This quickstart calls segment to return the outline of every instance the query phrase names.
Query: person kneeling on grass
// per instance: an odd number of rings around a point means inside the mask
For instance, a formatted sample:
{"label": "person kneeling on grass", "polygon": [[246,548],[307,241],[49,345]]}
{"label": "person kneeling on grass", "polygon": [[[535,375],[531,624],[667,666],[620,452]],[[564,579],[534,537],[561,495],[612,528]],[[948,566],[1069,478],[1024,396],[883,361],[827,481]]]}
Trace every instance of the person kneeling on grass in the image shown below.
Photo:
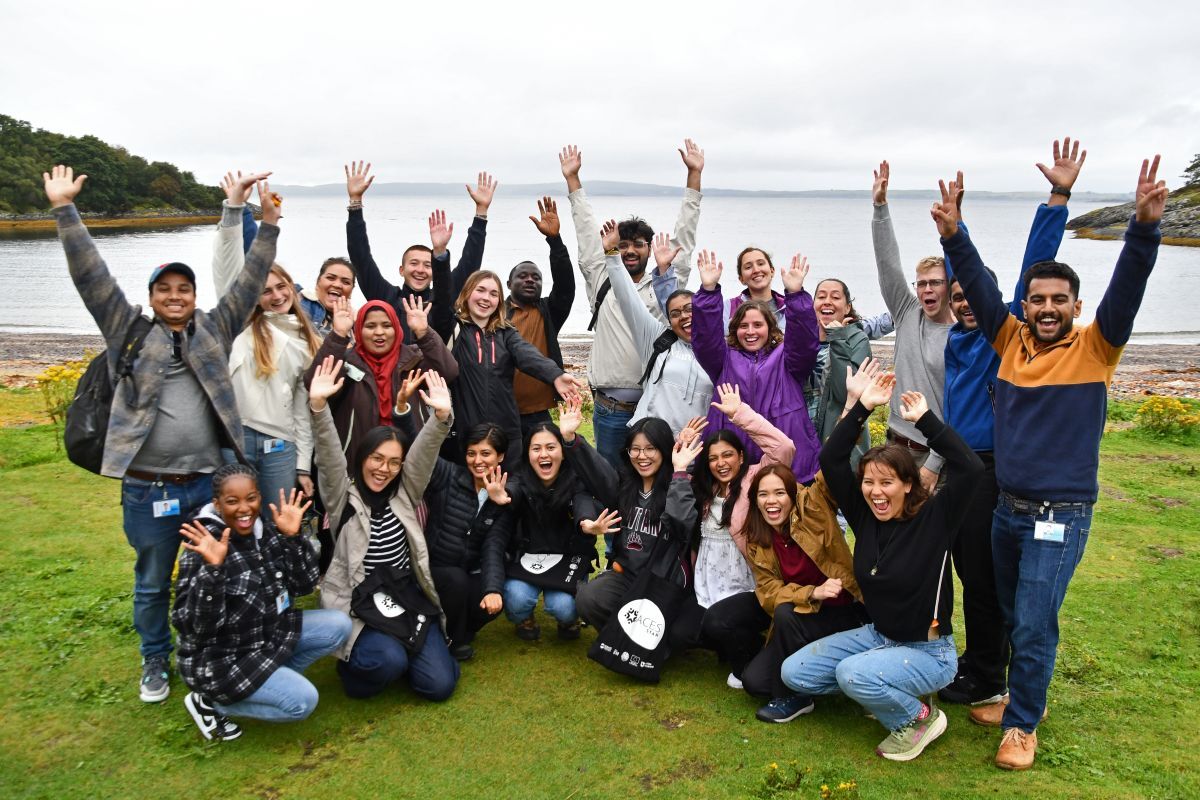
{"label": "person kneeling on grass", "polygon": [[873,623],[822,638],[787,658],[780,671],[785,685],[808,696],[842,692],[862,705],[891,732],[876,749],[878,756],[904,762],[915,758],[946,729],[946,716],[932,705],[932,694],[949,684],[957,672],[957,655],[951,631],[952,578],[948,560],[953,541],[983,471],[983,463],[958,435],[932,413],[920,392],[904,392],[901,413],[947,461],[948,475],[945,487],[932,497],[922,488],[916,463],[905,446],[892,444],[870,449],[861,459],[855,476],[850,465],[851,451],[872,409],[889,401],[895,378],[885,374],[871,381],[866,361],[857,375],[847,378],[847,410],[820,453],[821,471],[855,533],[854,575]]}
{"label": "person kneeling on grass", "polygon": [[301,673],[319,658],[341,648],[351,631],[351,619],[337,610],[298,610],[294,599],[313,592],[318,578],[318,556],[304,538],[298,535],[303,512],[312,504],[293,488],[288,498],[280,489],[278,506],[270,503],[271,521],[261,519],[262,501],[254,469],[238,463],[221,467],[212,475],[213,499],[192,522],[184,523],[180,532],[184,539],[172,621],[179,634],[177,665],[191,691],[183,700],[205,739],[232,740],[243,733],[230,716],[283,722],[305,720],[317,706],[318,692]]}
{"label": "person kneeling on grass", "polygon": [[433,414],[413,441],[396,428],[378,425],[363,437],[348,468],[327,402],[341,388],[343,363],[328,356],[316,369],[309,388],[320,492],[337,539],[332,560],[321,584],[321,605],[354,615],[352,632],[339,653],[338,672],[347,695],[354,698],[374,697],[407,673],[410,686],[418,695],[434,701],[446,700],[456,688],[460,673],[445,638],[446,621],[431,573],[428,548],[417,510],[443,442],[451,427],[451,398],[444,379],[436,372],[425,373],[426,391],[419,394]]}

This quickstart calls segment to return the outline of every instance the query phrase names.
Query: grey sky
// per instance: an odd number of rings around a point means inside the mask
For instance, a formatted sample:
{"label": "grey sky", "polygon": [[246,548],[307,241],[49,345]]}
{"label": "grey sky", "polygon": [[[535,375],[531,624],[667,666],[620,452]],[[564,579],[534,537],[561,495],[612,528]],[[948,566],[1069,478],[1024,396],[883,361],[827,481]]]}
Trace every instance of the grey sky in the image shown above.
{"label": "grey sky", "polygon": [[1200,147],[1200,52],[1193,37],[1197,16],[1193,2],[1124,2],[964,4],[858,3],[466,3],[388,4],[360,3],[220,4],[29,2],[0,1],[4,45],[0,57],[0,112],[67,134],[91,133],[148,158],[171,161],[212,184],[226,168],[273,169],[280,183],[338,182],[346,159],[369,159],[381,181],[463,181],[484,168],[505,183],[556,180],[558,147],[575,142],[584,152],[584,178],[681,183],[684,171],[674,150],[689,135],[707,150],[706,186],[764,189],[869,188],[871,167],[884,157],[891,161],[895,188],[929,188],[957,167],[966,170],[968,188],[999,190],[1042,189],[1033,162],[1049,158],[1047,143],[1065,133],[1080,137],[1090,153],[1079,190],[1132,191],[1141,157],[1162,152],[1164,176],[1171,186]]}

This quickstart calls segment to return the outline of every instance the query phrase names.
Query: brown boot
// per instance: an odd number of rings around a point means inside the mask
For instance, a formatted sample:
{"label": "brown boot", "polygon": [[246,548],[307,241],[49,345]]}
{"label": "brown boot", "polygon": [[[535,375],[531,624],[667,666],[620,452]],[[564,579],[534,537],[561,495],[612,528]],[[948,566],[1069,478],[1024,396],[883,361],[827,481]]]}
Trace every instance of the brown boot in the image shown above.
{"label": "brown boot", "polygon": [[[974,707],[969,710],[969,718],[975,724],[987,727],[1000,727],[1005,710],[1009,702],[1007,694],[1000,702]],[[1042,722],[1048,717],[1048,707],[1046,707],[1041,717]]]}
{"label": "brown boot", "polygon": [[996,766],[1004,769],[1018,771],[1030,768],[1034,763],[1037,747],[1037,739],[1036,732],[1026,733],[1019,728],[1013,727],[1005,730],[995,760]]}

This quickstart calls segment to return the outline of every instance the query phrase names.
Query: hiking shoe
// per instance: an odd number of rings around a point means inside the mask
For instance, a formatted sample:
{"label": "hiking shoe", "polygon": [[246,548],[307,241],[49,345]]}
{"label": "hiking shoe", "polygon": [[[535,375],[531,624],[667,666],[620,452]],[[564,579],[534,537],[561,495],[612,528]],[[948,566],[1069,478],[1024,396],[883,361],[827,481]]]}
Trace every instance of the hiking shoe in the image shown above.
{"label": "hiking shoe", "polygon": [[726,683],[729,688],[736,690],[743,690],[744,686],[742,681],[738,676],[731,672],[728,675]]}
{"label": "hiking shoe", "polygon": [[532,617],[531,617],[515,625],[515,632],[517,637],[526,641],[537,641],[540,637],[540,628],[536,623]]}
{"label": "hiking shoe", "polygon": [[450,649],[450,654],[459,662],[470,660],[476,652],[470,644],[463,643],[453,645]]}
{"label": "hiking shoe", "polygon": [[946,730],[947,722],[945,714],[935,707],[930,707],[929,714],[923,719],[918,719],[891,733],[876,747],[876,754],[884,758],[895,761],[910,761],[919,756],[927,746]]}
{"label": "hiking shoe", "polygon": [[155,656],[144,659],[142,667],[142,676],[139,688],[140,698],[143,702],[156,703],[164,701],[169,695],[169,662],[167,656]]}
{"label": "hiking shoe", "polygon": [[799,716],[811,712],[815,706],[813,701],[810,697],[803,695],[794,695],[789,697],[775,698],[757,710],[756,718],[763,722],[787,723]]}
{"label": "hiking shoe", "polygon": [[241,736],[242,732],[241,728],[226,716],[219,713],[207,700],[203,695],[193,691],[186,695],[184,703],[204,738],[208,740],[221,740],[226,741],[235,739]]}
{"label": "hiking shoe", "polygon": [[945,702],[949,703],[976,706],[993,704],[1002,701],[1005,695],[1004,690],[996,691],[991,687],[981,684],[975,677],[969,674],[959,674],[952,682],[937,693],[938,698]]}
{"label": "hiking shoe", "polygon": [[1005,730],[995,760],[996,766],[1004,769],[1018,771],[1030,768],[1033,764],[1036,756],[1037,742],[1036,732],[1026,733],[1019,728],[1013,727]]}
{"label": "hiking shoe", "polygon": [[576,640],[580,638],[581,630],[581,621],[577,619],[573,622],[568,624],[557,623],[557,635],[560,640]]}
{"label": "hiking shoe", "polygon": [[[1009,702],[1007,693],[1000,701],[986,705],[978,705],[970,710],[969,715],[970,720],[975,724],[987,727],[1001,727],[1005,710]],[[1048,717],[1048,707],[1046,707],[1041,717],[1042,722]]]}

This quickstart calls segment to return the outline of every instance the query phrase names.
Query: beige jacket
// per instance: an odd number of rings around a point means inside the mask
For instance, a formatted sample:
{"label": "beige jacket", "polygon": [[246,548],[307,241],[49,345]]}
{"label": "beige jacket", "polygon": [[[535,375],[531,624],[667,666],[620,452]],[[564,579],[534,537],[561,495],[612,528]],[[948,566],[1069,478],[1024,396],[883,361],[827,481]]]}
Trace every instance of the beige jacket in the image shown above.
{"label": "beige jacket", "polygon": [[[318,471],[319,487],[330,521],[339,522],[348,503],[356,513],[335,534],[337,538],[331,563],[320,586],[322,608],[336,609],[350,615],[353,590],[366,578],[363,563],[370,537],[370,513],[347,471],[347,465],[329,407],[313,415],[312,425],[316,442],[315,459]],[[432,416],[422,428],[405,457],[399,485],[390,502],[391,509],[403,526],[408,541],[413,575],[426,596],[441,609],[441,604],[431,576],[428,547],[416,511],[430,478],[442,443],[452,427],[452,416],[443,422]],[[337,655],[343,660],[348,660],[356,640],[365,626],[361,620],[352,615],[353,631]],[[441,616],[442,631],[447,628],[444,612]]]}

